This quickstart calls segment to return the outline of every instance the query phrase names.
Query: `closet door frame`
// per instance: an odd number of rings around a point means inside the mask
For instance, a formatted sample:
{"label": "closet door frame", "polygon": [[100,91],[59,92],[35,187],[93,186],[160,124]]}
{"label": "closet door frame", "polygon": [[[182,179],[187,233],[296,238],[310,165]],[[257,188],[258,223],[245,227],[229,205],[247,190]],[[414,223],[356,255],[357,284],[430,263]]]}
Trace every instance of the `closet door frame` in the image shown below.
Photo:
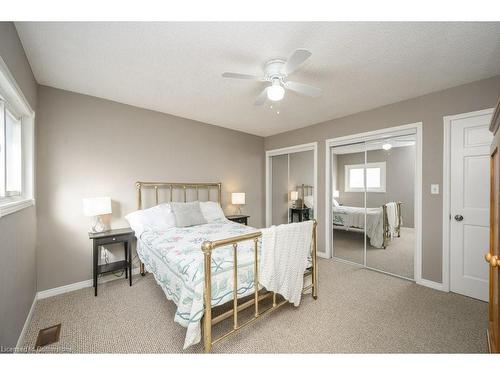
{"label": "closet door frame", "polygon": [[314,179],[313,198],[315,207],[313,209],[313,218],[317,220],[317,201],[318,193],[317,195],[318,187],[318,145],[317,141],[312,143],[302,144],[283,148],[270,150],[266,151],[266,227],[272,226],[272,163],[271,159],[273,156],[286,155],[307,151],[313,151],[314,157],[314,174],[313,181]]}
{"label": "closet door frame", "polygon": [[414,214],[415,230],[414,269],[414,281],[419,284],[424,284],[422,277],[422,122],[418,122],[399,126],[379,129],[374,131],[359,133],[328,139],[325,142],[325,200],[326,204],[325,219],[325,230],[326,258],[333,258],[332,249],[332,202],[330,197],[332,196],[332,189],[331,185],[332,177],[331,148],[337,146],[347,145],[352,143],[365,142],[378,139],[384,137],[404,135],[411,133],[416,134],[416,161],[415,192],[415,210]]}

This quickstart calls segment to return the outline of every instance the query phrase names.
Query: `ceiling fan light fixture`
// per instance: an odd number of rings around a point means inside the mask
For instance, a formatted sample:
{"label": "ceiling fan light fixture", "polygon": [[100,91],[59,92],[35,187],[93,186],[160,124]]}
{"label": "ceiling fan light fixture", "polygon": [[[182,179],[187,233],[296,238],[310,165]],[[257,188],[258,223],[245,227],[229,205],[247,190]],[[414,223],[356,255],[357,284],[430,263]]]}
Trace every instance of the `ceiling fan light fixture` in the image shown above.
{"label": "ceiling fan light fixture", "polygon": [[283,99],[285,94],[285,90],[281,85],[279,79],[274,79],[272,83],[272,86],[268,87],[267,92],[267,96],[269,100],[274,101],[279,101]]}
{"label": "ceiling fan light fixture", "polygon": [[268,60],[264,66],[263,76],[260,77],[255,75],[229,72],[222,73],[222,77],[227,78],[265,82],[266,85],[258,95],[254,103],[255,107],[269,104],[268,101],[275,102],[279,102],[284,98],[286,89],[304,96],[314,98],[320,97],[323,91],[319,88],[306,84],[288,80],[289,76],[302,66],[305,61],[311,56],[311,52],[303,48],[299,48],[294,51],[287,60],[280,58]]}

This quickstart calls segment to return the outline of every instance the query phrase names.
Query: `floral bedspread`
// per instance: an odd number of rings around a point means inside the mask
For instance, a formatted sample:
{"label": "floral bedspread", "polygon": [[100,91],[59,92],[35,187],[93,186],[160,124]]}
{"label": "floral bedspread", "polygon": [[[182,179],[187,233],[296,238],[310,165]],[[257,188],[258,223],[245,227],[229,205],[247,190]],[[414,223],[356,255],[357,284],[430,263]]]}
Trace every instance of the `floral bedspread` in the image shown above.
{"label": "floral bedspread", "polygon": [[[204,312],[204,259],[200,244],[207,240],[217,240],[254,232],[258,230],[224,219],[220,219],[211,223],[192,227],[174,228],[164,232],[148,231],[143,233],[137,243],[137,252],[147,271],[152,273],[168,299],[173,301],[177,306],[174,321],[187,328],[184,349],[199,342],[201,338],[201,329],[200,322]],[[232,300],[233,288],[233,254],[232,245],[215,249],[212,253],[212,306],[218,306]],[[254,240],[238,243],[238,297],[243,297],[252,293],[254,287],[253,278]]]}

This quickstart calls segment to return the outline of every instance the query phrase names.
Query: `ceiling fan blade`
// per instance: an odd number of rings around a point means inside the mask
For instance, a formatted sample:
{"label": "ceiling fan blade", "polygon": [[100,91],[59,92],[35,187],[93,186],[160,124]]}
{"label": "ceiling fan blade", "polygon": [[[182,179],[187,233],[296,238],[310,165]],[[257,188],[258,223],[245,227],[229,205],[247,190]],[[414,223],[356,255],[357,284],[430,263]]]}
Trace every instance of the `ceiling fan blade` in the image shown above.
{"label": "ceiling fan blade", "polygon": [[285,84],[286,88],[301,94],[312,97],[317,97],[321,96],[322,92],[323,91],[319,88],[315,87],[305,84],[297,82],[291,81],[287,81]]}
{"label": "ceiling fan blade", "polygon": [[299,68],[312,54],[311,52],[305,49],[298,49],[293,52],[291,56],[287,59],[286,64],[284,69],[286,74],[290,74]]}
{"label": "ceiling fan blade", "polygon": [[222,77],[227,78],[243,79],[250,80],[255,80],[260,81],[261,79],[262,78],[253,75],[236,73],[228,72],[226,72],[222,74]]}
{"label": "ceiling fan blade", "polygon": [[266,87],[258,96],[254,104],[254,105],[259,106],[263,105],[266,102],[267,98],[267,93],[268,87]]}

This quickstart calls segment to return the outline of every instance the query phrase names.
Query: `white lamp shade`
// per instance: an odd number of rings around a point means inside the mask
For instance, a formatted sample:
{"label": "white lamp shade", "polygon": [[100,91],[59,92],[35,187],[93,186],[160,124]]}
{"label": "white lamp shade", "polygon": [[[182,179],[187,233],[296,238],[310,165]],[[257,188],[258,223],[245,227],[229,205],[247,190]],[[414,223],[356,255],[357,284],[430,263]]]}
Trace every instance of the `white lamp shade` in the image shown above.
{"label": "white lamp shade", "polygon": [[290,198],[293,202],[294,201],[298,200],[298,191],[291,191],[290,194]]}
{"label": "white lamp shade", "polygon": [[340,195],[338,190],[333,190],[333,198],[338,198]]}
{"label": "white lamp shade", "polygon": [[87,198],[83,199],[83,212],[85,216],[96,216],[101,215],[108,214],[112,213],[111,202],[111,197],[97,197],[95,198]]}
{"label": "white lamp shade", "polygon": [[245,193],[232,193],[232,204],[235,205],[244,205],[245,203]]}

